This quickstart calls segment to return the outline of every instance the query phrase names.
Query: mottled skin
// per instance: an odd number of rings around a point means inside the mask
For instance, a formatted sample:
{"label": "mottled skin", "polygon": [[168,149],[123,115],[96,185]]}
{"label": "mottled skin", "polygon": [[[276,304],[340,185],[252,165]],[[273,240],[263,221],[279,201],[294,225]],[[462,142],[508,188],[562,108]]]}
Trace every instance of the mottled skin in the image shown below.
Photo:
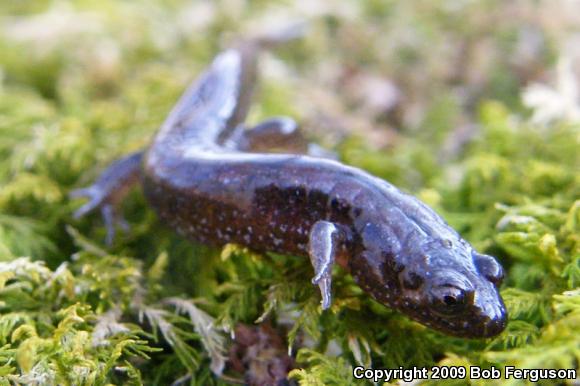
{"label": "mottled skin", "polygon": [[[133,165],[133,175],[140,175],[146,197],[161,219],[185,237],[218,246],[233,242],[261,251],[270,251],[309,257],[315,269],[314,283],[320,285],[323,308],[330,307],[331,268],[334,261],[349,270],[360,287],[381,303],[397,309],[423,324],[452,335],[471,338],[495,336],[505,328],[507,315],[497,288],[503,277],[502,268],[493,257],[479,254],[431,209],[416,198],[361,170],[330,160],[302,155],[253,153],[244,152],[259,146],[260,137],[285,143],[296,135],[295,127],[289,119],[272,120],[271,127],[245,131],[240,128],[246,116],[255,76],[255,55],[261,43],[255,42],[221,53],[197,82],[193,84],[178,103],[147,150],[127,157],[119,178],[115,180],[113,166],[91,187],[80,192],[93,200],[79,210],[81,215],[96,207],[103,207],[119,201],[117,192],[125,189],[128,181],[134,181],[127,172],[127,164]],[[90,188],[100,194],[86,193]]]}

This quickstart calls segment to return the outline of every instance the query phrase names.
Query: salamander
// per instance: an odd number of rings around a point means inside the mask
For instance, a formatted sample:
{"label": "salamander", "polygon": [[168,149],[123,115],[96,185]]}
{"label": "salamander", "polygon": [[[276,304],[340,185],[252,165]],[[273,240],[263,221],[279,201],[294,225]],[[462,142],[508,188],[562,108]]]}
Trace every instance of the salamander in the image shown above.
{"label": "salamander", "polygon": [[131,185],[140,184],[148,202],[163,222],[185,237],[215,246],[236,243],[257,251],[289,254],[308,258],[314,269],[313,283],[320,288],[323,310],[331,305],[332,268],[335,263],[347,270],[362,289],[378,302],[398,310],[424,325],[451,335],[468,338],[492,337],[504,330],[507,322],[507,312],[498,290],[504,274],[501,265],[492,257],[478,252],[428,206],[415,197],[360,169],[332,160],[299,153],[268,153],[256,150],[268,143],[292,147],[297,143],[297,124],[290,118],[272,118],[252,128],[244,126],[256,77],[256,54],[266,42],[256,39],[220,53],[205,72],[188,88],[164,122],[148,148],[113,163],[91,186],[71,192],[72,197],[86,197],[90,200],[74,214],[78,218],[95,209],[100,210],[107,228],[110,243],[116,224],[124,225],[117,208]]}

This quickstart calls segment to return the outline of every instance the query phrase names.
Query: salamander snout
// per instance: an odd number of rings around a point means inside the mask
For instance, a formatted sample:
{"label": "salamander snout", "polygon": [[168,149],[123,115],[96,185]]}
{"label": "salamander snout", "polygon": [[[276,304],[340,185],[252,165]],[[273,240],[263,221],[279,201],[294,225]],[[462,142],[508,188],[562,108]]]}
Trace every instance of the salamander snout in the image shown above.
{"label": "salamander snout", "polygon": [[427,289],[426,301],[431,311],[430,326],[456,336],[479,338],[493,337],[503,331],[507,323],[507,315],[505,307],[495,284],[487,278],[446,270],[435,276]]}
{"label": "salamander snout", "polygon": [[483,330],[479,336],[486,338],[495,336],[502,332],[505,328],[507,324],[507,318],[505,314],[505,309],[504,312],[499,314],[494,318],[489,320],[486,324],[483,325]]}
{"label": "salamander snout", "polygon": [[473,332],[475,336],[484,337],[491,337],[496,335],[503,331],[507,324],[507,311],[495,285],[488,281],[480,282],[480,287],[476,294],[472,314],[474,318],[472,325]]}

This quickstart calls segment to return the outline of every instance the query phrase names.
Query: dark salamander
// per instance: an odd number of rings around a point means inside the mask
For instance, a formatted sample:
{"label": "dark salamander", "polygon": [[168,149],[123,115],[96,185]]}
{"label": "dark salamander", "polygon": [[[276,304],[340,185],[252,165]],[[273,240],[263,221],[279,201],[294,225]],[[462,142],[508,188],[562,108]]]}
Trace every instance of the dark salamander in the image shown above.
{"label": "dark salamander", "polygon": [[251,152],[265,143],[292,145],[296,143],[297,133],[295,122],[287,118],[273,118],[251,129],[243,128],[255,79],[255,55],[264,41],[256,40],[219,54],[205,73],[188,89],[162,126],[149,148],[113,163],[92,186],[73,192],[74,197],[87,197],[91,200],[76,212],[77,218],[96,208],[100,209],[108,230],[108,241],[112,240],[115,223],[123,224],[116,208],[132,184],[141,183],[148,201],[163,221],[185,237],[219,246],[228,243],[236,243],[261,251],[270,251],[309,257],[316,272],[312,282],[321,288],[323,309],[331,304],[331,272],[334,261],[348,270],[362,289],[381,303],[397,309],[423,324],[451,335],[472,338],[496,336],[505,328],[507,316],[498,288],[503,276],[503,269],[494,258],[477,252],[435,212],[416,198],[402,192],[390,184],[363,171],[334,161],[305,155]]}

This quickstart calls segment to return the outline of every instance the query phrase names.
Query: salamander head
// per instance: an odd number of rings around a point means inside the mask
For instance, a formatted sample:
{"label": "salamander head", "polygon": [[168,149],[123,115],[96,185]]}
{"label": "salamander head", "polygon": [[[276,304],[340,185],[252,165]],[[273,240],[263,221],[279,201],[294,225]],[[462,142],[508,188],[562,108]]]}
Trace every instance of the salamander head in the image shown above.
{"label": "salamander head", "polygon": [[503,269],[493,257],[476,253],[469,244],[458,237],[455,241],[436,239],[421,243],[416,239],[394,252],[392,243],[385,243],[384,237],[364,240],[365,249],[357,259],[352,259],[351,269],[356,281],[379,302],[397,309],[414,319],[430,327],[448,334],[461,337],[474,338],[492,337],[503,331],[507,323],[507,312],[498,291],[498,287],[503,277]]}

